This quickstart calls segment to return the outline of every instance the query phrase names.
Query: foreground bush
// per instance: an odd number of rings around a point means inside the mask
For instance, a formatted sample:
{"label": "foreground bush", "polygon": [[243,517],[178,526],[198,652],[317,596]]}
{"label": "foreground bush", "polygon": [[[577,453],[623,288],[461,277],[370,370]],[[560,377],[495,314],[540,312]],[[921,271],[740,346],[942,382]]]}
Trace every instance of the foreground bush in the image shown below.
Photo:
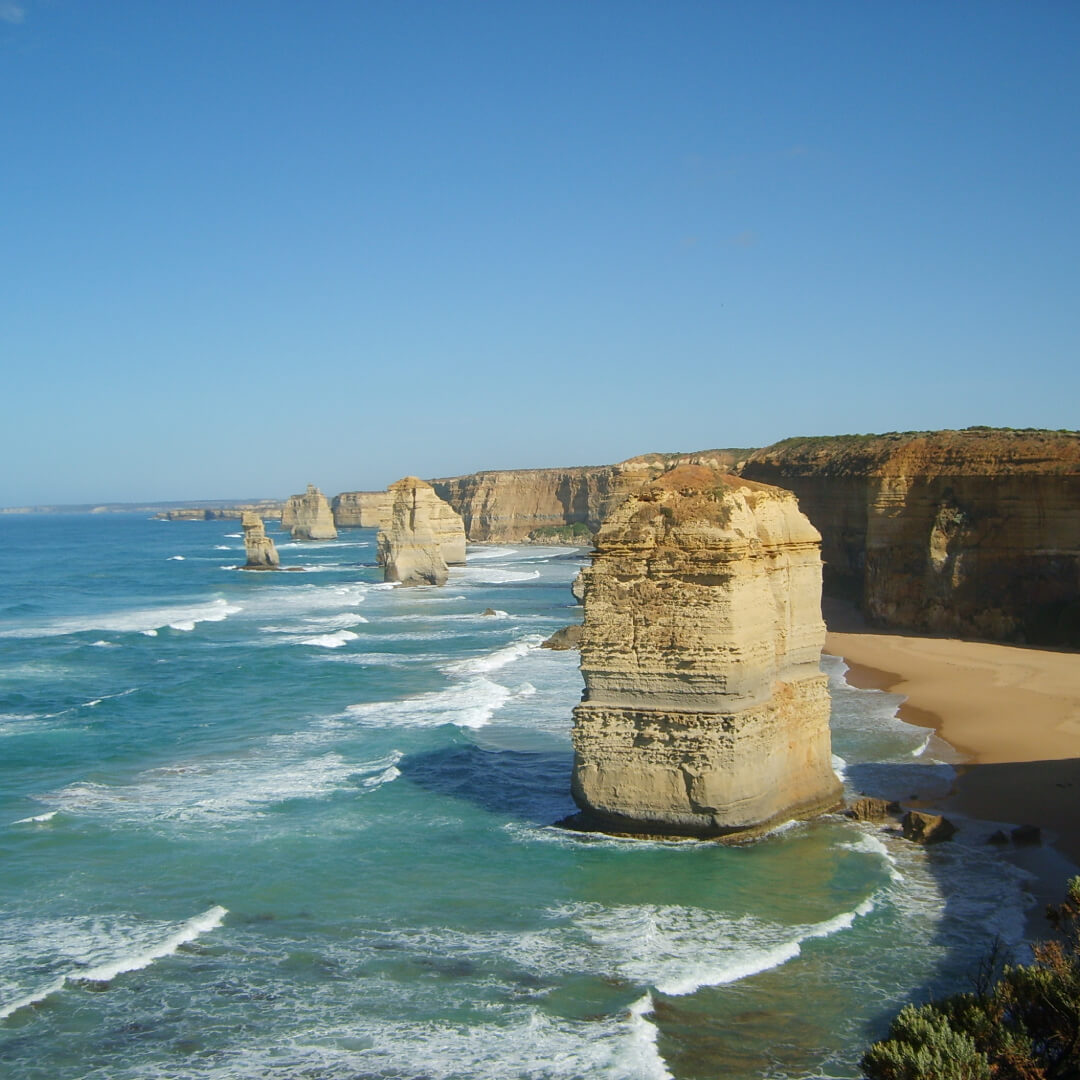
{"label": "foreground bush", "polygon": [[1065,902],[1048,908],[1048,917],[1058,936],[1054,940],[1034,945],[1031,965],[1006,965],[996,979],[985,977],[974,993],[964,993],[921,1006],[906,1005],[892,1023],[887,1039],[873,1045],[862,1058],[861,1066],[869,1080],[1080,1080],[1080,877],[1069,880]]}

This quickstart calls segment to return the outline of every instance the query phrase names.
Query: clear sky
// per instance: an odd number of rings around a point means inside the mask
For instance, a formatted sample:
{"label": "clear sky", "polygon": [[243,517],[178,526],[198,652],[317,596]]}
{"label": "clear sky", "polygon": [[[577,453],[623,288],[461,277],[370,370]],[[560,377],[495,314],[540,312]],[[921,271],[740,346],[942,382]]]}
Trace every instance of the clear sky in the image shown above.
{"label": "clear sky", "polygon": [[0,504],[281,496],[315,481],[327,492],[380,487],[408,472],[430,477],[489,468],[605,463],[646,451],[766,444],[789,435],[969,426],[1080,427],[1080,3],[1031,0],[926,3],[577,0],[320,0],[310,3],[263,0],[0,0],[0,365],[3,371]]}

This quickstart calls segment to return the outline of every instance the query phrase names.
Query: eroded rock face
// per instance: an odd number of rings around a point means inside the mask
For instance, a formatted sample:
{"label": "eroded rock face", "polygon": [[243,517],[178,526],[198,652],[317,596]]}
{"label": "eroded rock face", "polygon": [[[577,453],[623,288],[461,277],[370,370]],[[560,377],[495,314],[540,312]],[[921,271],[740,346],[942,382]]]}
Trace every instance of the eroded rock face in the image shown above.
{"label": "eroded rock face", "polygon": [[751,835],[785,819],[814,815],[840,805],[840,786],[831,766],[828,681],[818,670],[825,630],[820,611],[821,573],[820,538],[789,493],[698,466],[685,465],[668,472],[622,503],[598,532],[592,566],[585,571],[585,619],[581,650],[586,693],[574,713],[574,797],[594,826],[629,832],[718,836]]}
{"label": "eroded rock face", "polygon": [[[583,524],[592,533],[614,508],[642,484],[680,463],[702,464],[718,468],[730,468],[750,452],[741,450],[709,450],[690,455],[646,454],[614,465],[482,472],[431,481],[437,492],[463,519],[468,539],[479,542],[521,542],[540,529],[537,540],[545,543],[542,530]],[[580,542],[587,543],[589,537],[583,536]]]}
{"label": "eroded rock face", "polygon": [[282,526],[289,528],[293,539],[304,541],[318,541],[335,539],[337,535],[330,503],[316,486],[309,484],[304,494],[290,496],[285,505],[282,516]]}
{"label": "eroded rock face", "polygon": [[336,527],[383,528],[389,524],[392,511],[393,497],[389,491],[362,492],[343,492],[332,499],[332,512]]}
{"label": "eroded rock face", "polygon": [[1080,436],[1075,432],[973,430],[788,440],[752,454],[742,469],[743,476],[793,490],[806,514],[822,532],[827,590],[856,600],[871,619],[883,625],[996,640],[1080,645]]}
{"label": "eroded rock face", "polygon": [[241,520],[246,554],[246,567],[254,569],[276,569],[279,565],[279,556],[272,539],[267,536],[261,516],[253,512],[244,512]]}
{"label": "eroded rock face", "polygon": [[380,530],[377,539],[377,561],[384,566],[384,579],[408,585],[432,584],[441,585],[447,581],[449,564],[465,562],[465,541],[464,530],[460,517],[436,495],[431,485],[415,477],[407,477],[389,486],[388,491],[392,498],[390,522]]}

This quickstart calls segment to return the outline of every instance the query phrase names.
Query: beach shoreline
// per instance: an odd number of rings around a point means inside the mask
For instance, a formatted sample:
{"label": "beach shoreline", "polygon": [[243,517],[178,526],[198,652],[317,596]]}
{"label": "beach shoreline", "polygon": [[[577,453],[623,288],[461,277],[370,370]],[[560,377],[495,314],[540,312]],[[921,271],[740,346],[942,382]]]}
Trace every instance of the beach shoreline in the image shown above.
{"label": "beach shoreline", "polygon": [[906,698],[897,711],[901,720],[932,729],[966,760],[958,764],[952,791],[936,805],[943,813],[983,821],[1037,826],[1043,831],[1044,846],[1006,849],[1037,878],[1030,888],[1038,904],[1030,924],[1033,934],[1046,936],[1040,910],[1045,903],[1059,900],[1065,880],[1080,864],[1080,656],[1070,652],[878,631],[867,626],[852,609],[830,604],[827,608],[828,635],[824,652],[841,657],[847,666],[846,679],[853,687],[899,693]]}

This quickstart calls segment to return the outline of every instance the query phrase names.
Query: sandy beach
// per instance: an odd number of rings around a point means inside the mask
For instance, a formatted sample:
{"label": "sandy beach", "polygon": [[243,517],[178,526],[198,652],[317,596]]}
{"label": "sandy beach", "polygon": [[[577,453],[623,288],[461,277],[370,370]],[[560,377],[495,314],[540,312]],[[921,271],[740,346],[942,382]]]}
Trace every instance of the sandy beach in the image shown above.
{"label": "sandy beach", "polygon": [[1069,861],[1080,866],[1080,655],[1072,652],[883,632],[869,628],[851,608],[826,604],[827,652],[843,657],[849,666],[848,681],[857,687],[887,690],[907,696],[899,715],[908,722],[934,727],[940,736],[968,758],[943,809],[981,819],[1039,825]]}

